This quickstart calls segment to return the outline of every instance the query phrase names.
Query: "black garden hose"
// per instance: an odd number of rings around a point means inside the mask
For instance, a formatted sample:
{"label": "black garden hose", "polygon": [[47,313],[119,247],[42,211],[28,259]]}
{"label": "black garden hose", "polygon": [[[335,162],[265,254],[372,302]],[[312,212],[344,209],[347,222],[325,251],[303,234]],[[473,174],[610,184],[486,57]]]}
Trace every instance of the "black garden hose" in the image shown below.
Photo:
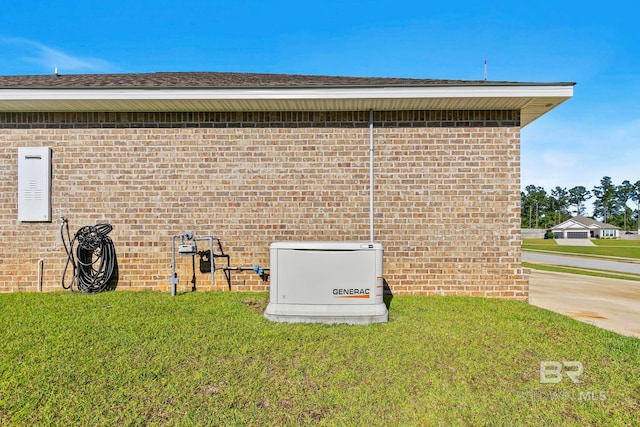
{"label": "black garden hose", "polygon": [[[118,276],[118,270],[116,252],[112,240],[106,235],[114,228],[109,224],[97,224],[93,226],[83,226],[71,239],[69,231],[68,221],[64,217],[60,232],[67,256],[67,260],[62,277],[62,287],[74,291],[74,286],[80,291],[86,293],[97,293],[116,289]],[[65,278],[70,264],[73,268],[73,277],[70,283],[66,284]]]}

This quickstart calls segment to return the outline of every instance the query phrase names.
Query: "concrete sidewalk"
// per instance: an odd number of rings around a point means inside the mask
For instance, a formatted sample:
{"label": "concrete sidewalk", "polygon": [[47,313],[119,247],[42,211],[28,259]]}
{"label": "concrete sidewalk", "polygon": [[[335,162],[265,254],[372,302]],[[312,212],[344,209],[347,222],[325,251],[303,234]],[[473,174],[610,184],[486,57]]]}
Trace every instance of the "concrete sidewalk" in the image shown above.
{"label": "concrete sidewalk", "polygon": [[554,239],[557,244],[557,245],[564,246],[597,246],[589,239]]}
{"label": "concrete sidewalk", "polygon": [[631,281],[535,270],[532,270],[530,278],[530,304],[566,315],[578,320],[625,335],[640,338],[640,281]]}
{"label": "concrete sidewalk", "polygon": [[522,255],[522,260],[537,263],[583,268],[587,268],[612,271],[621,273],[640,274],[640,260],[636,259],[628,259],[624,262],[619,261],[611,257],[581,257],[566,253],[562,254],[551,252],[536,252],[523,250]]}

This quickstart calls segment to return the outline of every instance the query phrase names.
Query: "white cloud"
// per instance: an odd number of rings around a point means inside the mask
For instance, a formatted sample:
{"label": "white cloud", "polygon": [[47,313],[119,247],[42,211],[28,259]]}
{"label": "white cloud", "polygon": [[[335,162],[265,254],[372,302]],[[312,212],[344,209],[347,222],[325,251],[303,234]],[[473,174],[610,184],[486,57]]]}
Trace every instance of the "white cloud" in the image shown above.
{"label": "white cloud", "polygon": [[89,72],[93,73],[108,72],[115,67],[107,61],[93,57],[87,57],[75,56],[53,48],[38,42],[21,38],[12,38],[0,37],[0,43],[10,50],[9,54],[14,56],[14,60],[31,63],[42,67],[45,72],[53,72],[56,67],[60,73],[68,73]]}
{"label": "white cloud", "polygon": [[583,185],[589,189],[598,184],[603,176],[610,176],[614,183],[618,184],[627,179],[633,182],[640,180],[640,170],[637,165],[640,160],[640,118],[624,122],[602,124],[588,128],[578,123],[569,125],[549,122],[530,130],[526,128],[522,131],[522,187],[531,184],[542,186],[548,190],[556,186],[571,188],[577,185]]}
{"label": "white cloud", "polygon": [[[632,119],[625,122],[588,124],[582,123],[571,123],[545,122],[536,127],[526,128],[522,131],[522,171],[521,184],[523,188],[531,184],[544,187],[549,192],[558,185],[568,189],[578,185],[584,186],[589,190],[600,184],[601,178],[608,175],[616,186],[626,179],[633,183],[640,180],[640,119]],[[589,202],[587,208],[591,208]]]}

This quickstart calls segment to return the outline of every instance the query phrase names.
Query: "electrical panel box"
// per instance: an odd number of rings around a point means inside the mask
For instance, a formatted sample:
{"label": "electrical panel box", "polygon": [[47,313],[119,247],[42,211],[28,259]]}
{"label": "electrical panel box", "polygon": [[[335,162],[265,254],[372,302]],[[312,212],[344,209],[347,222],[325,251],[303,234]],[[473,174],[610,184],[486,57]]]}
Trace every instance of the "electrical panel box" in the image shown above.
{"label": "electrical panel box", "polygon": [[388,321],[388,312],[383,299],[383,251],[381,243],[357,242],[274,242],[270,248],[270,302],[264,314],[269,320],[287,322],[309,322],[362,324]]}
{"label": "electrical panel box", "polygon": [[18,149],[18,220],[25,222],[42,222],[51,221],[51,149],[47,147],[22,147]]}

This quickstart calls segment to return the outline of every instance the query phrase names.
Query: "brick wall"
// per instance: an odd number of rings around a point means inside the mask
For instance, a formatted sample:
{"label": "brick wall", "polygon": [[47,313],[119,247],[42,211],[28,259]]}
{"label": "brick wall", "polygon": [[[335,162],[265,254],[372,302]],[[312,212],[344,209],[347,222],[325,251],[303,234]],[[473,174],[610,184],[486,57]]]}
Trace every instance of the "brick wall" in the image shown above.
{"label": "brick wall", "polygon": [[[200,236],[219,236],[234,266],[269,265],[269,243],[280,240],[369,240],[369,143],[368,112],[278,112],[268,113],[0,113],[0,291],[36,291],[38,260],[44,262],[43,290],[58,290],[66,259],[59,234],[59,216],[67,216],[73,233],[82,226],[106,221],[112,224],[120,271],[119,289],[146,289],[169,291],[171,235],[188,229]],[[520,264],[519,115],[517,111],[407,111],[375,113],[376,237],[385,249],[384,276],[394,293],[470,295],[524,299],[528,297],[528,277]],[[51,146],[53,223],[21,223],[17,221],[17,147]],[[234,274],[234,290],[268,290],[268,284],[252,273]],[[178,259],[179,290],[190,290],[191,266],[190,257]],[[210,289],[210,275],[197,274],[198,289]],[[216,272],[216,289],[227,288],[222,272]]]}

